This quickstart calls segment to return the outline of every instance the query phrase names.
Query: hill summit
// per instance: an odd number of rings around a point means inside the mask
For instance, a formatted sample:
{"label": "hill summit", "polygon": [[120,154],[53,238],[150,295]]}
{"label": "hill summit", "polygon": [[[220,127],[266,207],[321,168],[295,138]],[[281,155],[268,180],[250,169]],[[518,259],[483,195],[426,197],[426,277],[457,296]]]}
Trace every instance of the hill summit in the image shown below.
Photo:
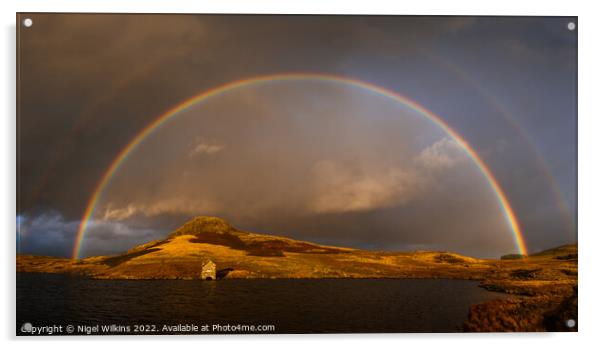
{"label": "hill summit", "polygon": [[170,234],[167,238],[171,238],[184,235],[191,235],[196,236],[206,234],[228,234],[236,231],[227,221],[219,217],[207,216],[197,216],[186,223]]}

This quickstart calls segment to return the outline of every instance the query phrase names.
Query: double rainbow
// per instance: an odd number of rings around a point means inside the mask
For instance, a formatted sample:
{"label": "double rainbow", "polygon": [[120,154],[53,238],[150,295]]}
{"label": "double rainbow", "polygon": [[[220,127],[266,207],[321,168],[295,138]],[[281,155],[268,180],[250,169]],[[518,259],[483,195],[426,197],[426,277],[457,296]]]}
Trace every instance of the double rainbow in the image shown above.
{"label": "double rainbow", "polygon": [[231,82],[203,92],[181,102],[158,117],[134,137],[117,155],[103,175],[88,203],[78,230],[72,254],[72,259],[78,259],[87,228],[97,205],[106,187],[128,157],[145,139],[162,126],[166,122],[188,108],[211,98],[219,96],[234,90],[239,89],[253,85],[262,84],[278,81],[323,81],[361,88],[391,99],[409,108],[426,117],[441,128],[456,141],[473,161],[484,177],[493,191],[506,220],[513,234],[516,247],[519,253],[526,255],[527,251],[522,232],[514,212],[507,198],[500,185],[488,167],[466,140],[448,125],[443,119],[416,102],[395,92],[370,83],[342,76],[318,73],[293,73],[291,74],[275,74],[248,78]]}

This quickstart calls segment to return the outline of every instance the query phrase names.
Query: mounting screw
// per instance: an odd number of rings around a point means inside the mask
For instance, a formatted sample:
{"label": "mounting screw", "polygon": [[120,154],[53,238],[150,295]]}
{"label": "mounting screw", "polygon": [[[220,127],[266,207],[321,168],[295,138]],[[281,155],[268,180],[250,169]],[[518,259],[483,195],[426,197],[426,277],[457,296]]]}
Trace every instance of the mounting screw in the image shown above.
{"label": "mounting screw", "polygon": [[577,25],[573,22],[569,22],[567,25],[568,30],[572,31],[575,30],[576,26]]}

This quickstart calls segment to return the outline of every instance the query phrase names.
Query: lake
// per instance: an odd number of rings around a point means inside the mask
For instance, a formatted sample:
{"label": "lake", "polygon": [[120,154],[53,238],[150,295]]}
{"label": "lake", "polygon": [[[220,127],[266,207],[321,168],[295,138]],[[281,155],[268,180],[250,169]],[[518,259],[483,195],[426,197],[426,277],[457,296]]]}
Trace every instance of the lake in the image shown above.
{"label": "lake", "polygon": [[47,334],[67,334],[67,325],[74,334],[142,334],[309,333],[460,332],[467,317],[470,305],[503,296],[479,288],[476,281],[437,279],[237,279],[213,281],[157,280],[95,280],[56,274],[17,273],[17,335],[29,335],[32,329]]}

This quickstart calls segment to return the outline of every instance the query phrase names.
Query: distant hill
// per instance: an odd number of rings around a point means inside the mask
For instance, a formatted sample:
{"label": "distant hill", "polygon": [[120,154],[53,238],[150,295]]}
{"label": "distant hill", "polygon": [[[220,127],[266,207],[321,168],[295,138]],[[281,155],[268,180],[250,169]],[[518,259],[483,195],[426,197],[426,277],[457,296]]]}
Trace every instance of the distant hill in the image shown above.
{"label": "distant hill", "polygon": [[578,248],[577,244],[569,244],[561,246],[554,248],[545,250],[531,255],[533,257],[546,257],[563,258],[568,259],[577,258],[578,252]]}

